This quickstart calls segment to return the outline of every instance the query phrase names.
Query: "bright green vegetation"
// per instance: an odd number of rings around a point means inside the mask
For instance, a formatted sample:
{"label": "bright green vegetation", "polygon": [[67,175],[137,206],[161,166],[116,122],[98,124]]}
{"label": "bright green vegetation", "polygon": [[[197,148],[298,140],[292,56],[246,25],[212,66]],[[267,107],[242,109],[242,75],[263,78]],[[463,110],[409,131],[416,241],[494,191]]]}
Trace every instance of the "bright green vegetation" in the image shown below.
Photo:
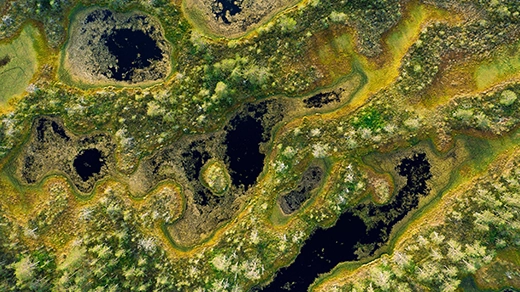
{"label": "bright green vegetation", "polygon": [[[515,1],[400,1],[396,0],[360,1],[312,0],[282,12],[241,38],[229,39],[207,36],[197,26],[202,17],[189,24],[178,1],[40,1],[26,0],[0,7],[0,100],[5,105],[11,96],[18,95],[0,119],[0,291],[244,291],[267,284],[279,269],[292,263],[316,228],[330,227],[346,212],[358,212],[365,223],[379,222],[398,209],[372,217],[363,205],[389,206],[404,183],[396,172],[396,162],[401,156],[424,151],[432,165],[428,192],[386,235],[382,244],[356,254],[359,261],[341,263],[328,274],[318,275],[311,291],[452,291],[473,285],[483,289],[520,288],[520,283],[507,275],[519,276],[520,224],[520,130],[520,60],[519,55],[520,8]],[[148,86],[76,86],[60,66],[60,55],[67,40],[70,15],[94,5],[120,12],[139,10],[159,20],[171,47],[172,73],[162,83]],[[238,117],[261,129],[258,149],[234,148],[251,154],[259,149],[263,163],[253,185],[234,185],[236,173],[225,140],[239,125],[228,122]],[[302,180],[304,171],[317,164],[324,172],[322,180],[293,214],[287,216],[280,210],[279,197],[295,189]],[[104,152],[94,163],[104,163],[88,180],[88,196],[78,188],[74,162],[80,151],[102,146]],[[38,152],[63,158],[63,166],[42,165]],[[258,112],[243,112],[264,103],[268,104]],[[302,100],[315,97],[317,101],[309,106]],[[443,90],[453,85],[467,91]],[[41,37],[32,24],[37,23],[42,29]],[[46,124],[38,123],[40,117],[48,117]],[[182,245],[180,238],[196,244]],[[248,133],[238,141],[251,139]],[[28,177],[29,169],[38,175]]]}
{"label": "bright green vegetation", "polygon": [[0,88],[3,88],[0,92],[0,101],[4,106],[10,97],[20,94],[26,90],[30,91],[35,89],[28,89],[29,84],[37,68],[37,55],[34,47],[34,43],[38,37],[38,31],[32,26],[27,24],[16,39],[8,43],[0,43]]}
{"label": "bright green vegetation", "polygon": [[369,129],[373,131],[382,129],[384,126],[384,120],[381,116],[381,114],[377,109],[373,109],[369,108],[361,113],[359,118],[354,119],[353,124],[354,127],[358,129],[361,128],[365,128]]}
{"label": "bright green vegetation", "polygon": [[412,7],[406,11],[405,17],[391,32],[388,36],[386,42],[390,51],[395,55],[400,56],[407,52],[408,46],[416,40],[417,35],[417,31],[421,29],[421,25],[430,18],[437,18],[441,19],[447,17],[449,14],[442,10],[434,7],[423,5],[409,5]]}
{"label": "bright green vegetation", "polygon": [[520,41],[510,46],[495,53],[492,59],[484,63],[478,67],[475,73],[475,78],[477,86],[480,89],[488,88],[489,86],[512,77],[518,77],[518,73],[520,69]]}

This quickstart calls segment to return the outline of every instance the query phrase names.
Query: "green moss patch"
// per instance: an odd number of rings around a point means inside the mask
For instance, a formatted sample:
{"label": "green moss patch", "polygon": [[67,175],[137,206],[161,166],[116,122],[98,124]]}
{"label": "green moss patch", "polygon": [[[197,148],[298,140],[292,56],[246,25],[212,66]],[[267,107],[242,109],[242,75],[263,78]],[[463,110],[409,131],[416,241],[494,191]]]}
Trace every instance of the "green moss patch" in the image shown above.
{"label": "green moss patch", "polygon": [[483,89],[488,88],[494,84],[512,77],[520,73],[520,42],[517,42],[513,45],[498,51],[489,61],[480,65],[477,69],[474,76],[478,89]]}
{"label": "green moss patch", "polygon": [[31,26],[26,26],[22,31],[19,37],[13,40],[12,42],[4,44],[0,44],[0,89],[0,104],[5,104],[13,96],[23,93],[28,86],[37,69],[37,55],[34,46],[34,41],[37,36],[37,30]]}

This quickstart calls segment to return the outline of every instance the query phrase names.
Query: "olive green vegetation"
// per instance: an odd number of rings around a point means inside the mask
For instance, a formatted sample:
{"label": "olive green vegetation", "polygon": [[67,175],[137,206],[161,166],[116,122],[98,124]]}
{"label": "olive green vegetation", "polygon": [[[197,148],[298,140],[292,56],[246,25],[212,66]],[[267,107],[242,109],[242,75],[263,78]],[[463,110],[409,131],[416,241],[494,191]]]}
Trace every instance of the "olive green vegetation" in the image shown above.
{"label": "olive green vegetation", "polygon": [[411,3],[406,11],[403,19],[388,35],[386,42],[390,51],[395,55],[403,55],[406,51],[411,43],[415,42],[417,35],[417,31],[420,30],[425,21],[432,18],[435,19],[450,19],[450,13],[445,10],[433,6],[423,5],[418,5],[416,1]]}
{"label": "olive green vegetation", "polygon": [[10,98],[16,95],[23,93],[27,88],[37,69],[37,54],[34,47],[34,43],[38,37],[38,30],[31,25],[26,25],[18,37],[8,43],[4,42],[0,44],[0,103],[5,105]]}

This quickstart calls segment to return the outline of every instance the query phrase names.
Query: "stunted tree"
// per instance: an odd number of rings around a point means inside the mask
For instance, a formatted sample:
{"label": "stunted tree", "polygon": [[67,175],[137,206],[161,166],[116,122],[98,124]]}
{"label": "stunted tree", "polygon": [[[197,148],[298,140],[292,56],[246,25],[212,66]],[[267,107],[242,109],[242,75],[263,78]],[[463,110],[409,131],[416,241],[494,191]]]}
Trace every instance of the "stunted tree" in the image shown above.
{"label": "stunted tree", "polygon": [[12,265],[17,281],[17,286],[23,289],[29,287],[34,279],[35,273],[34,273],[37,263],[33,262],[30,256],[24,256],[17,262]]}
{"label": "stunted tree", "polygon": [[516,100],[517,99],[517,95],[514,91],[508,90],[504,90],[501,94],[500,99],[500,103],[505,106],[509,106],[513,104]]}

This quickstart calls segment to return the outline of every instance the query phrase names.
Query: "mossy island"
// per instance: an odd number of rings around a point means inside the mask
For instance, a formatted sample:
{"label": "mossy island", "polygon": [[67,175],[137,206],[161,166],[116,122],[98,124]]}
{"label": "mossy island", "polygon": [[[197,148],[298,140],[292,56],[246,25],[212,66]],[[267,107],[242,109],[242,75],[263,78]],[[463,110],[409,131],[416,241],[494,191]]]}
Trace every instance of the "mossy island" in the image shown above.
{"label": "mossy island", "polygon": [[221,196],[229,189],[231,181],[230,176],[224,163],[218,160],[209,160],[203,167],[201,171],[201,180],[204,185],[209,188],[214,195]]}

